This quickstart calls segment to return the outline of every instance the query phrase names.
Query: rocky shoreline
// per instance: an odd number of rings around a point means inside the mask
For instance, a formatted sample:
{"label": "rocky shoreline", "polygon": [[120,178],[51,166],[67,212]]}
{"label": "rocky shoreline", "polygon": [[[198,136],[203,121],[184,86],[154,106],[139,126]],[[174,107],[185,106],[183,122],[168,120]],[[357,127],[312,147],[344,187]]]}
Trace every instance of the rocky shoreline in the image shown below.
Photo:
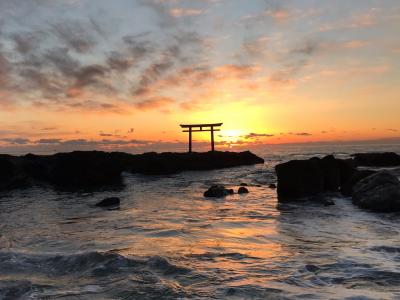
{"label": "rocky shoreline", "polygon": [[150,175],[156,175],[171,174],[191,170],[208,170],[264,163],[263,159],[248,151],[242,152],[224,152],[188,153],[157,153],[153,152],[135,155],[121,152],[81,151],[66,153],[59,153],[52,155],[37,155],[29,154],[22,156],[0,155],[0,190],[6,190],[31,186],[37,184],[49,184],[57,188],[74,189],[100,187],[122,183],[121,172],[126,172]]}
{"label": "rocky shoreline", "polygon": [[354,204],[360,207],[380,212],[400,211],[400,182],[397,176],[385,170],[377,170],[361,169],[358,167],[391,167],[400,166],[400,157],[397,153],[388,152],[386,153],[358,153],[351,156],[354,158],[346,159],[339,159],[331,155],[326,156],[322,158],[315,157],[305,160],[294,160],[279,164],[275,167],[278,183],[277,193],[279,202],[298,201],[328,192],[338,192],[345,196],[351,196]]}

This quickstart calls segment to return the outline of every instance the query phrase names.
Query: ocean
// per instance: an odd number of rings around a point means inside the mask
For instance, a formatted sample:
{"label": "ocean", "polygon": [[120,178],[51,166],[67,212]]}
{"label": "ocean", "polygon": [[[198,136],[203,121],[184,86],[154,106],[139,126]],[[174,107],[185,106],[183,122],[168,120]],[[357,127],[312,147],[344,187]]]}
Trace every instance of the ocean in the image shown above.
{"label": "ocean", "polygon": [[[331,195],[336,205],[327,207],[314,202],[278,204],[275,190],[268,187],[269,183],[277,183],[273,167],[278,163],[290,160],[333,154],[338,157],[347,157],[354,152],[385,151],[400,152],[400,144],[374,145],[330,145],[269,146],[254,152],[265,159],[265,164],[218,170],[189,172],[166,176],[149,176],[124,174],[125,187],[113,187],[95,191],[61,192],[44,186],[0,193],[0,299],[400,299],[400,213],[373,213],[354,206],[349,198]],[[222,199],[204,199],[203,192],[214,183],[220,183],[236,190],[242,182],[248,184],[249,194],[228,196]],[[109,196],[121,197],[120,209],[111,210],[95,207],[95,203]]]}

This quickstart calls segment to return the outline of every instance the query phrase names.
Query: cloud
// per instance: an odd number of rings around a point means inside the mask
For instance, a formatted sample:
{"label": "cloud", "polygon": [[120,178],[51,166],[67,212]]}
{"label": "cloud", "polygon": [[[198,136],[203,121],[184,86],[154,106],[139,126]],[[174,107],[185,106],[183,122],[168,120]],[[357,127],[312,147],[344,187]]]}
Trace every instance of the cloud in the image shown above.
{"label": "cloud", "polygon": [[30,140],[26,138],[2,138],[0,141],[5,142],[11,144],[21,145],[25,145],[31,142],[30,141]]}
{"label": "cloud", "polygon": [[177,8],[173,8],[169,10],[170,15],[174,17],[180,17],[193,16],[197,16],[203,13],[203,10],[199,9],[189,9]]}
{"label": "cloud", "polygon": [[55,138],[57,139],[40,139],[34,142],[37,144],[59,144],[61,143],[61,139]]}
{"label": "cloud", "polygon": [[86,53],[93,49],[96,45],[97,38],[93,34],[99,31],[95,30],[88,30],[88,28],[93,29],[90,25],[94,24],[91,22],[85,23],[74,21],[69,21],[71,22],[66,22],[51,24],[51,29],[54,34],[59,40],[63,44],[67,47],[79,53]]}
{"label": "cloud", "polygon": [[248,134],[243,136],[243,138],[248,139],[256,139],[264,137],[273,137],[274,135],[275,134],[259,133],[250,133]]}
{"label": "cloud", "polygon": [[134,105],[137,109],[141,110],[145,110],[156,109],[170,105],[175,103],[175,102],[172,98],[166,97],[155,97],[153,98],[152,98],[135,103]]}
{"label": "cloud", "polygon": [[286,134],[290,135],[301,136],[312,136],[312,134],[307,132],[289,132]]}
{"label": "cloud", "polygon": [[369,43],[368,41],[356,40],[350,40],[352,41],[345,42],[343,46],[345,47],[343,48],[354,49],[362,48],[368,45]]}

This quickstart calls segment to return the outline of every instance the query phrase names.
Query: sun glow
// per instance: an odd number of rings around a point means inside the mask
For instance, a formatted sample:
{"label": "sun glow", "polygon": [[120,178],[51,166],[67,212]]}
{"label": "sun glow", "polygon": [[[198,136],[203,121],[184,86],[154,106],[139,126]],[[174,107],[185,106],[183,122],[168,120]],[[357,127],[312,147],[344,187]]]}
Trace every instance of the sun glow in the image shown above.
{"label": "sun glow", "polygon": [[220,137],[223,140],[228,142],[235,143],[239,141],[243,135],[243,131],[241,130],[221,130]]}

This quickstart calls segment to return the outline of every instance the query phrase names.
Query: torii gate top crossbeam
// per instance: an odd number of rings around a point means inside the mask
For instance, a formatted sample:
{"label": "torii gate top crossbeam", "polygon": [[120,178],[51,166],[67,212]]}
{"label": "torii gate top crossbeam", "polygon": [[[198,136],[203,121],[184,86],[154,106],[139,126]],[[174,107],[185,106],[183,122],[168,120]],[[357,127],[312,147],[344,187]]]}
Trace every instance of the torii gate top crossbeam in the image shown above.
{"label": "torii gate top crossbeam", "polygon": [[183,124],[179,125],[183,128],[187,128],[200,127],[218,127],[223,125],[223,123],[213,123],[211,124]]}

